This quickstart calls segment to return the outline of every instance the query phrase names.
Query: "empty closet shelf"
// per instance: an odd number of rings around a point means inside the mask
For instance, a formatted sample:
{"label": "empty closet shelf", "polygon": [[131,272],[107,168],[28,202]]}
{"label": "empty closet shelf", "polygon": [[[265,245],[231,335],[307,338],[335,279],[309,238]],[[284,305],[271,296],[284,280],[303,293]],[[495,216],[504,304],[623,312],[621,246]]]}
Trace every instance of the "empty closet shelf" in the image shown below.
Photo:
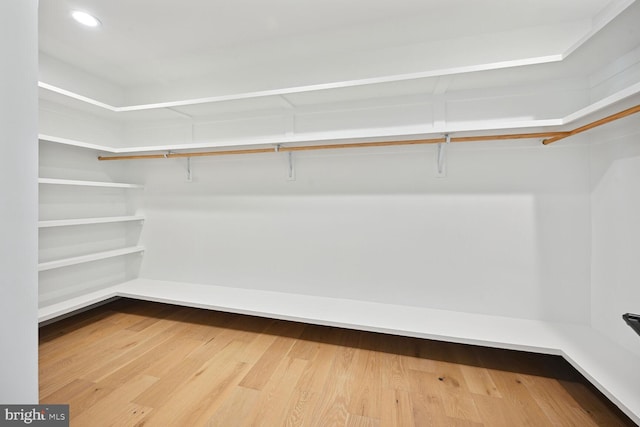
{"label": "empty closet shelf", "polygon": [[107,288],[101,289],[68,299],[64,301],[40,307],[38,311],[38,318],[39,322],[44,322],[69,313],[86,308],[91,306],[111,299],[117,297],[117,287],[113,286]]}
{"label": "empty closet shelf", "polygon": [[58,185],[79,186],[99,187],[120,188],[144,188],[143,186],[138,184],[124,183],[109,182],[91,181],[73,180],[50,178],[39,178],[38,181],[39,184],[49,184]]}
{"label": "empty closet shelf", "polygon": [[122,216],[104,217],[84,218],[53,220],[39,221],[38,226],[40,228],[61,227],[65,226],[84,225],[99,224],[114,223],[138,221],[143,221],[145,216],[137,215],[131,216]]}
{"label": "empty closet shelf", "polygon": [[38,271],[43,271],[74,265],[125,255],[144,251],[144,246],[135,246],[120,249],[94,253],[76,257],[62,259],[38,264]]}

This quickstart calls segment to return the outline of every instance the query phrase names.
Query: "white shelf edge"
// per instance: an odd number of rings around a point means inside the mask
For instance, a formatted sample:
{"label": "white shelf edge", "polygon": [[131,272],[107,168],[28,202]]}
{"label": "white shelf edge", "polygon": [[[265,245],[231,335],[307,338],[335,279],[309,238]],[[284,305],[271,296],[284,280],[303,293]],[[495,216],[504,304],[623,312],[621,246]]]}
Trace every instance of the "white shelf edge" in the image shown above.
{"label": "white shelf edge", "polygon": [[83,186],[98,187],[121,188],[144,188],[144,185],[126,183],[104,182],[94,181],[72,180],[65,179],[47,178],[39,178],[38,181],[39,184],[67,185],[72,186]]}
{"label": "white shelf edge", "polygon": [[40,263],[38,265],[38,271],[43,271],[90,262],[105,259],[136,253],[145,251],[143,246],[134,246],[125,248],[89,254],[81,256]]}
{"label": "white shelf edge", "polygon": [[630,86],[604,98],[592,103],[585,107],[575,112],[568,115],[563,118],[563,124],[568,124],[588,116],[613,105],[618,102],[622,101],[635,95],[640,93],[640,81]]}
{"label": "white shelf edge", "polygon": [[429,70],[402,74],[397,74],[375,77],[307,85],[240,93],[144,104],[118,106],[114,106],[103,102],[45,82],[39,81],[38,86],[43,89],[116,113],[120,113],[167,108],[252,99],[328,90],[373,85],[428,78],[517,67],[525,65],[533,65],[563,61],[566,55],[561,52],[552,54],[520,59],[514,59],[480,64]]}
{"label": "white shelf edge", "polygon": [[106,146],[79,141],[65,138],[48,135],[44,134],[39,134],[37,138],[41,141],[45,141],[82,148],[84,148],[114,153],[113,148]]}
{"label": "white shelf edge", "polygon": [[137,215],[133,216],[125,216],[105,217],[83,218],[71,219],[38,221],[38,227],[41,228],[62,227],[64,226],[85,225],[98,224],[115,223],[137,221],[142,221],[146,218],[141,215]]}
{"label": "white shelf edge", "polygon": [[[444,128],[417,126],[409,126],[401,128],[378,128],[371,130],[346,130],[319,132],[291,135],[274,136],[259,138],[228,140],[222,145],[218,142],[194,143],[188,144],[122,148],[114,150],[114,154],[126,154],[173,151],[207,149],[222,149],[238,147],[248,147],[252,146],[261,147],[274,147],[274,153],[276,145],[292,144],[338,142],[350,143],[408,139],[421,139],[443,134],[450,133],[481,131],[501,131],[507,129],[503,126],[483,123],[472,123],[458,124]],[[551,119],[549,120],[535,120],[510,123],[508,129],[541,128],[563,125],[562,119]]]}
{"label": "white shelf edge", "polygon": [[222,149],[234,147],[253,146],[274,146],[280,144],[288,144],[336,141],[344,141],[359,142],[359,140],[391,139],[395,138],[402,139],[423,138],[447,133],[454,134],[461,132],[507,132],[511,130],[534,128],[555,128],[568,125],[633,96],[640,94],[640,82],[639,82],[584,107],[563,117],[536,120],[516,121],[496,121],[484,122],[448,123],[445,127],[422,126],[410,126],[385,128],[332,131],[244,139],[228,140],[222,144],[218,141],[184,144],[172,144],[156,146],[114,147],[103,146],[46,135],[40,135],[40,139],[52,142],[97,150],[115,154],[147,153],[151,152],[208,149]]}
{"label": "white shelf edge", "polygon": [[79,296],[71,298],[65,301],[44,306],[38,309],[38,322],[41,323],[73,312],[110,299],[118,296],[117,293],[117,288],[112,287],[107,288],[95,291]]}

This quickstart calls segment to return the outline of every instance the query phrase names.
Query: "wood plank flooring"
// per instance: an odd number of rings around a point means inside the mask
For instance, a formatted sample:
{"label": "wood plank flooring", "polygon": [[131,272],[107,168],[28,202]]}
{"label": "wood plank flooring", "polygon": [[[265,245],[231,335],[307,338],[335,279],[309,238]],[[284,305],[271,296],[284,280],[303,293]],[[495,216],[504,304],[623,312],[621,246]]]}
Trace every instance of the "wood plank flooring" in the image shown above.
{"label": "wood plank flooring", "polygon": [[71,426],[343,426],[356,427],[421,426],[621,426],[635,425],[559,357],[547,356],[340,329],[123,299],[40,328],[40,403],[70,403]]}

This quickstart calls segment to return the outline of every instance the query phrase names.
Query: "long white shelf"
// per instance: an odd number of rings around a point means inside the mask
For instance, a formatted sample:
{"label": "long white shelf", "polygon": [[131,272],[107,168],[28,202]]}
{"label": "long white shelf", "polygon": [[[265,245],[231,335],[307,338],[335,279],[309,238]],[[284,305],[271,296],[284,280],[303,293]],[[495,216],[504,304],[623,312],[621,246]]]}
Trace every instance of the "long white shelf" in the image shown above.
{"label": "long white shelf", "polygon": [[39,178],[37,183],[41,184],[66,185],[73,186],[81,186],[100,187],[123,188],[144,188],[144,185],[126,183],[104,182],[94,181],[72,180],[63,179],[47,178]]}
{"label": "long white shelf", "polygon": [[146,146],[114,147],[101,145],[43,134],[38,135],[40,140],[116,154],[146,153],[160,151],[212,149],[220,149],[247,146],[275,146],[280,144],[317,143],[332,141],[343,141],[347,143],[366,141],[398,139],[417,139],[431,137],[435,135],[452,134],[464,132],[505,132],[519,130],[541,131],[550,128],[556,128],[574,123],[597,113],[622,101],[628,100],[640,93],[640,81],[564,116],[544,119],[492,121],[488,122],[484,121],[457,123],[448,123],[444,126],[407,126],[367,129],[311,132],[286,135],[255,137],[244,139],[232,139],[224,142],[212,141],[193,143]]}
{"label": "long white shelf", "polygon": [[95,261],[105,259],[121,256],[134,253],[143,252],[145,248],[142,246],[134,246],[125,248],[89,254],[81,256],[46,262],[38,264],[38,271],[44,271],[69,266]]}
{"label": "long white shelf", "polygon": [[588,326],[503,317],[379,303],[257,290],[154,280],[139,278],[102,291],[40,309],[40,322],[82,308],[81,301],[86,300],[84,307],[98,302],[97,297],[103,294],[103,300],[118,296],[200,308],[339,327],[477,345],[561,355],[587,378],[602,392],[636,422],[640,423],[640,358]]}
{"label": "long white shelf", "polygon": [[84,148],[101,151],[105,151],[112,152],[112,148],[106,146],[75,140],[43,134],[39,134],[37,138],[41,141],[45,141],[82,148]]}
{"label": "long white shelf", "polygon": [[71,219],[38,221],[38,227],[43,228],[58,227],[80,225],[102,224],[109,223],[116,223],[136,221],[142,221],[146,218],[141,215],[136,215],[132,216],[123,216],[105,217],[83,218]]}

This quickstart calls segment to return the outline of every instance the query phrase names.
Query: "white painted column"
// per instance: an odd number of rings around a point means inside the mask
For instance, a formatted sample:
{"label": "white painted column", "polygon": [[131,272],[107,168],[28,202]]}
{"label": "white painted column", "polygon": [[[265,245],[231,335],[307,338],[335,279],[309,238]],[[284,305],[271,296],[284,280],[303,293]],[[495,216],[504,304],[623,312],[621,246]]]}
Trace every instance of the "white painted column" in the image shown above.
{"label": "white painted column", "polygon": [[37,177],[38,171],[37,111],[38,101],[37,80],[38,76],[37,17],[38,0],[1,0],[0,6],[0,226],[0,404],[20,403],[30,404],[38,402],[37,291],[37,240],[38,192]]}

